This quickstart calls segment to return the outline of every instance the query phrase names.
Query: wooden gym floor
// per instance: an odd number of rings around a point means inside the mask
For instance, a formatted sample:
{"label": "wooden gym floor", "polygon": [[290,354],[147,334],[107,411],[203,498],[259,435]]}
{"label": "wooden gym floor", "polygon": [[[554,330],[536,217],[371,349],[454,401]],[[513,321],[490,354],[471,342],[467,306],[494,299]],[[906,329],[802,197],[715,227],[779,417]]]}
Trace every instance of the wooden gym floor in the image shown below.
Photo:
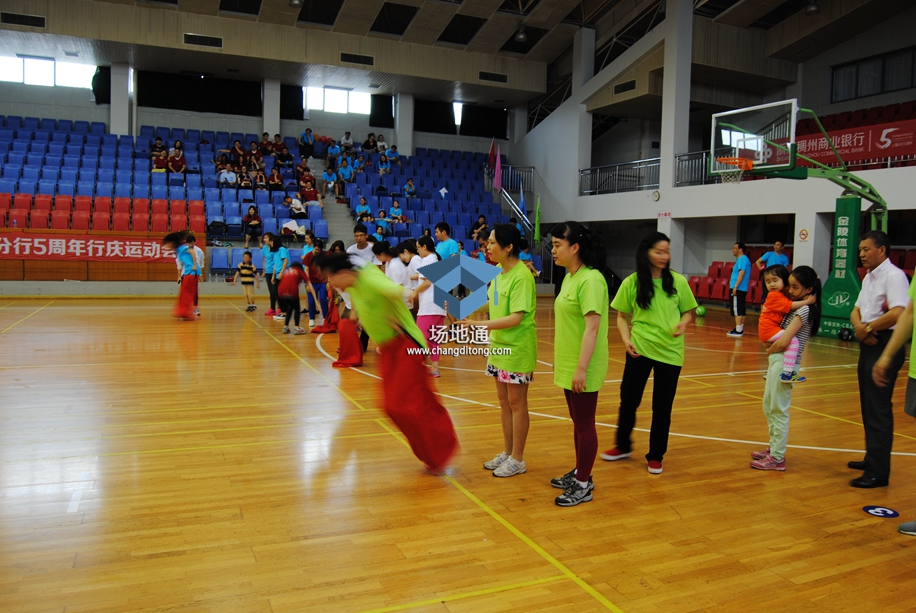
{"label": "wooden gym floor", "polygon": [[[203,301],[201,322],[179,323],[170,318],[170,300],[1,300],[0,310],[0,611],[26,612],[453,612],[622,611],[626,613],[763,610],[777,612],[913,611],[916,607],[916,539],[896,533],[898,522],[916,519],[916,426],[902,414],[904,380],[897,383],[894,469],[888,489],[850,489],[846,461],[860,458],[863,438],[858,405],[854,346],[818,338],[809,343],[804,360],[808,382],[795,387],[787,473],[751,471],[748,452],[765,446],[767,427],[760,408],[765,364],[752,316],[747,339],[725,337],[732,325],[724,311],[714,309],[689,329],[687,359],[675,406],[670,447],[661,476],[645,471],[646,431],[637,432],[633,459],[596,463],[594,501],[574,508],[557,508],[548,481],[573,467],[572,431],[561,392],[552,384],[553,324],[551,300],[539,301],[540,368],[529,393],[532,416],[525,475],[497,480],[480,466],[502,449],[494,383],[482,374],[484,357],[443,358],[443,376],[436,384],[457,426],[463,450],[446,477],[428,475],[378,409],[377,355],[370,350],[363,370],[333,370],[336,335],[282,336],[279,324],[262,316],[248,316],[240,299]],[[612,447],[624,350],[612,325],[611,362],[599,406],[601,449]],[[902,513],[899,519],[878,519],[861,511],[864,505],[884,505]],[[648,425],[648,392],[636,426]]]}

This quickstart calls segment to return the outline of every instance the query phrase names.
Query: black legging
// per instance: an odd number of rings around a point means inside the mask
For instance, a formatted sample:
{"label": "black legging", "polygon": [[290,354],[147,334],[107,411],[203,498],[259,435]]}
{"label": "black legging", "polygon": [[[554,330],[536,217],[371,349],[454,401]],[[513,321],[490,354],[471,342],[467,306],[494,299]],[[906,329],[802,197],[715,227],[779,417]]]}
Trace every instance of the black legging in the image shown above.
{"label": "black legging", "polygon": [[271,273],[266,276],[268,289],[270,297],[270,309],[276,311],[278,300],[278,286],[273,282],[275,277],[275,273]]}
{"label": "black legging", "polygon": [[285,296],[279,299],[280,307],[285,314],[285,324],[288,328],[292,317],[294,324],[297,328],[300,326],[300,320],[301,306],[299,296]]}

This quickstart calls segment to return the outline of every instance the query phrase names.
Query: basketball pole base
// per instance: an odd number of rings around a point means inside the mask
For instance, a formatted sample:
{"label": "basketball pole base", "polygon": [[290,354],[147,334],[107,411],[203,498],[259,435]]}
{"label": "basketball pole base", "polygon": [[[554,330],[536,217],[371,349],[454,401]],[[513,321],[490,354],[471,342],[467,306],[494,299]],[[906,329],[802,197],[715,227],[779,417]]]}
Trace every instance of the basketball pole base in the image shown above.
{"label": "basketball pole base", "polygon": [[845,328],[851,329],[850,317],[862,286],[858,274],[858,252],[862,199],[857,196],[842,196],[836,200],[836,211],[834,227],[834,245],[832,267],[830,275],[822,289],[822,317],[817,335],[837,338],[839,331]]}

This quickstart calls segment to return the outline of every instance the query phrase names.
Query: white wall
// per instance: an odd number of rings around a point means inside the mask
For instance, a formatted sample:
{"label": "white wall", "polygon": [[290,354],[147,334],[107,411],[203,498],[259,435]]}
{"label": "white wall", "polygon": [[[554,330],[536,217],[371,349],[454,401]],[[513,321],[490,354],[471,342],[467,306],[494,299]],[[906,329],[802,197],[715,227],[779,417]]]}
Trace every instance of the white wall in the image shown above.
{"label": "white wall", "polygon": [[48,87],[6,82],[0,82],[0,115],[13,115],[43,118],[64,119],[94,122],[102,122],[109,126],[110,112],[109,105],[98,105],[91,99],[92,91],[88,89],[65,87]]}
{"label": "white wall", "polygon": [[[488,153],[492,139],[488,138],[453,135],[448,135],[420,132],[414,132],[413,139],[415,148],[431,148]],[[508,140],[496,139],[496,143],[502,155],[510,156],[510,144]],[[516,163],[512,158],[508,157],[510,163]]]}
{"label": "white wall", "polygon": [[159,109],[140,106],[138,110],[138,120],[137,133],[139,133],[139,127],[145,125],[160,127],[192,129],[260,134],[262,133],[262,118],[237,115],[227,115],[165,109]]}
{"label": "white wall", "polygon": [[903,102],[916,99],[916,88],[885,94],[860,98],[831,105],[831,82],[833,66],[916,45],[916,8],[913,8],[851,39],[804,63],[803,72],[802,106],[813,109],[819,116]]}

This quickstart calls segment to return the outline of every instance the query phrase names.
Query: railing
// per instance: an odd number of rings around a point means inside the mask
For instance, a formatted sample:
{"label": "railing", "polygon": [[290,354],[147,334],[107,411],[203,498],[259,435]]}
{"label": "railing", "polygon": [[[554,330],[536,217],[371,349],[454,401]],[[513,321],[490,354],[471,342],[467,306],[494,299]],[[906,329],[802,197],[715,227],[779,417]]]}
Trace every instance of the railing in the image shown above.
{"label": "railing", "polygon": [[524,213],[506,189],[502,189],[500,193],[500,201],[504,210],[510,211],[511,216],[515,217],[522,226],[523,230],[521,235],[529,241],[531,255],[541,255],[542,264],[542,268],[539,280],[546,283],[552,283],[552,277],[553,265],[550,244],[542,239],[541,244],[535,244],[534,239],[534,225],[525,212]]}
{"label": "railing", "polygon": [[[534,192],[535,168],[529,166],[525,167],[519,166],[501,165],[501,188],[502,188],[514,193],[523,190],[526,192]],[[495,171],[494,167],[488,167],[485,176],[485,186],[487,190],[494,191],[495,187],[494,185]]]}
{"label": "railing", "polygon": [[649,189],[655,189],[659,187],[659,173],[660,157],[594,168],[579,169],[579,196],[626,192]]}

